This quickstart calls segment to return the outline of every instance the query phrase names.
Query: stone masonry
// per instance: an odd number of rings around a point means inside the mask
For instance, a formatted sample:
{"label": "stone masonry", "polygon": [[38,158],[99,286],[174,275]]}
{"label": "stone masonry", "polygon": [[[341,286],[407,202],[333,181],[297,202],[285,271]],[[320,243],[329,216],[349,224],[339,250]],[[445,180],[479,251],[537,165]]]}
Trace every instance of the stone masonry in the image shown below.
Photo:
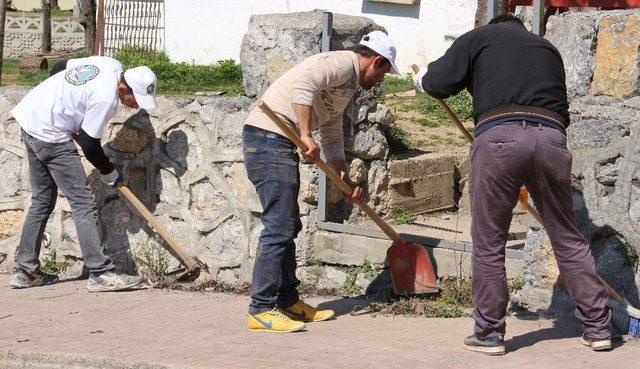
{"label": "stone masonry", "polygon": [[[160,96],[158,109],[138,112],[122,107],[105,129],[103,145],[107,154],[124,174],[130,188],[189,253],[207,265],[213,278],[228,284],[249,283],[261,225],[259,217],[262,208],[242,164],[241,132],[244,121],[263,89],[289,67],[306,56],[320,51],[320,12],[253,16],[242,47],[242,65],[245,85],[249,96],[229,97]],[[345,148],[354,180],[364,186],[371,206],[384,216],[400,207],[419,212],[451,207],[455,200],[455,183],[460,175],[456,158],[433,154],[395,162],[389,160],[388,145],[381,126],[393,121],[391,111],[376,101],[381,88],[360,92],[344,113]],[[382,270],[389,240],[385,240],[317,230],[318,168],[303,163],[300,167],[302,184],[299,199],[303,229],[296,242],[300,279],[320,289],[341,289],[346,283],[354,283],[360,291],[389,288],[389,275]],[[162,248],[163,242],[115,190],[104,185],[90,163],[84,162],[89,182],[96,195],[106,252],[124,272],[163,273],[175,269],[179,263]],[[23,213],[29,204],[29,183],[25,149],[20,140],[20,128],[8,112],[29,90],[22,88],[1,88],[0,93],[0,171],[6,175],[0,183],[0,263],[2,268],[10,267],[18,240]],[[52,240],[42,251],[41,258],[56,249],[58,258],[72,262],[69,275],[81,274],[82,261],[68,202],[61,195],[47,228]],[[332,48],[343,49],[353,45],[367,32],[381,28],[366,18],[344,16],[335,14]],[[461,268],[469,273],[468,253],[434,248],[433,253],[440,275],[456,275]],[[341,193],[332,186],[328,195],[329,220],[336,222],[364,220],[358,209],[344,204]],[[377,276],[358,274],[357,269],[367,265],[377,271]],[[509,276],[515,276],[520,269],[517,263],[509,266]]]}
{"label": "stone masonry", "polygon": [[[640,277],[638,270],[638,254],[640,250],[640,108],[640,11],[601,11],[568,13],[550,18],[546,37],[560,50],[565,63],[572,121],[568,134],[568,145],[574,157],[572,170],[574,187],[573,195],[574,207],[580,230],[590,242],[599,273],[616,290],[637,306]],[[525,249],[527,265],[525,276],[527,283],[518,298],[533,307],[563,310],[572,307],[571,302],[563,291],[562,284],[548,239],[539,225],[532,222]]]}

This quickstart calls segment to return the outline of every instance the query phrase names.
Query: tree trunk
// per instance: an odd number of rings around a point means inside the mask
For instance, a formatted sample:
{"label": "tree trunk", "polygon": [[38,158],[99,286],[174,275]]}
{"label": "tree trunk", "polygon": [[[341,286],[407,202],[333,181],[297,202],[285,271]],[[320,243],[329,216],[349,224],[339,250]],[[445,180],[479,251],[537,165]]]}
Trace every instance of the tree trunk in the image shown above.
{"label": "tree trunk", "polygon": [[51,5],[50,0],[42,0],[43,28],[42,39],[42,52],[46,53],[51,52],[52,37],[51,34]]}
{"label": "tree trunk", "polygon": [[3,58],[3,53],[4,43],[6,14],[7,2],[6,0],[0,0],[0,83],[1,81]]}
{"label": "tree trunk", "polygon": [[38,73],[39,71],[48,69],[48,61],[43,54],[25,54],[20,57],[20,74],[31,74]]}
{"label": "tree trunk", "polygon": [[96,40],[96,5],[94,0],[82,0],[82,6],[81,11],[82,17],[80,22],[83,26],[85,30],[85,50],[87,54],[92,55],[96,54],[94,51]]}

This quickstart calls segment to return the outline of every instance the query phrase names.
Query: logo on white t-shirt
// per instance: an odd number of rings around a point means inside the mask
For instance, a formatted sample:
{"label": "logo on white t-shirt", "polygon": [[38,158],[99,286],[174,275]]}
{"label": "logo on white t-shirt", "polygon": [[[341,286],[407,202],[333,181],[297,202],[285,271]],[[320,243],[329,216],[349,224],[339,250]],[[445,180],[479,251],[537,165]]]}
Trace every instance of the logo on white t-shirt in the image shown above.
{"label": "logo on white t-shirt", "polygon": [[99,68],[94,65],[82,65],[71,69],[65,74],[65,80],[73,85],[78,86],[85,84],[89,81],[95,78],[100,72]]}

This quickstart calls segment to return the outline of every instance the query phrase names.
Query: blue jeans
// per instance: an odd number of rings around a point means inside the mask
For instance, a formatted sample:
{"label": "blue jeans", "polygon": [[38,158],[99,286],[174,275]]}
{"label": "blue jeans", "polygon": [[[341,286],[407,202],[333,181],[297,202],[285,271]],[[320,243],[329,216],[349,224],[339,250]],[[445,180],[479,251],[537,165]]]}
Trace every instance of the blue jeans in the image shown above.
{"label": "blue jeans", "polygon": [[300,186],[299,159],[295,145],[285,137],[256,127],[245,125],[242,133],[244,161],[249,180],[254,184],[263,209],[261,220],[264,228],[260,236],[252,279],[252,289],[249,313],[254,314],[270,310],[275,307],[288,307],[300,300],[297,288],[301,282],[296,278],[295,239],[302,228],[297,200]]}

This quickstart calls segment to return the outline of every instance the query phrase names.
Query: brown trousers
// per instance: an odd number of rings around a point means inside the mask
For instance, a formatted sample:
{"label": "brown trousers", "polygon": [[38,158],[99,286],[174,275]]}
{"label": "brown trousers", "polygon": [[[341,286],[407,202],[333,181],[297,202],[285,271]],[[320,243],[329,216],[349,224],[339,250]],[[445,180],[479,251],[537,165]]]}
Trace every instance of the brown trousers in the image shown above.
{"label": "brown trousers", "polygon": [[506,329],[505,316],[509,297],[504,263],[507,234],[512,218],[512,210],[517,203],[520,186],[525,185],[544,221],[544,227],[549,237],[564,285],[576,304],[575,316],[582,323],[585,333],[593,338],[603,338],[611,335],[611,313],[607,305],[607,292],[596,276],[595,263],[588,243],[577,228],[572,206],[571,175],[572,156],[566,146],[566,137],[562,132],[549,127],[518,124],[503,124],[489,129],[476,138],[471,151],[471,183],[470,188],[472,215],[471,235],[473,243],[472,266],[472,288],[475,307],[474,314],[476,336],[487,337],[504,334]]}

